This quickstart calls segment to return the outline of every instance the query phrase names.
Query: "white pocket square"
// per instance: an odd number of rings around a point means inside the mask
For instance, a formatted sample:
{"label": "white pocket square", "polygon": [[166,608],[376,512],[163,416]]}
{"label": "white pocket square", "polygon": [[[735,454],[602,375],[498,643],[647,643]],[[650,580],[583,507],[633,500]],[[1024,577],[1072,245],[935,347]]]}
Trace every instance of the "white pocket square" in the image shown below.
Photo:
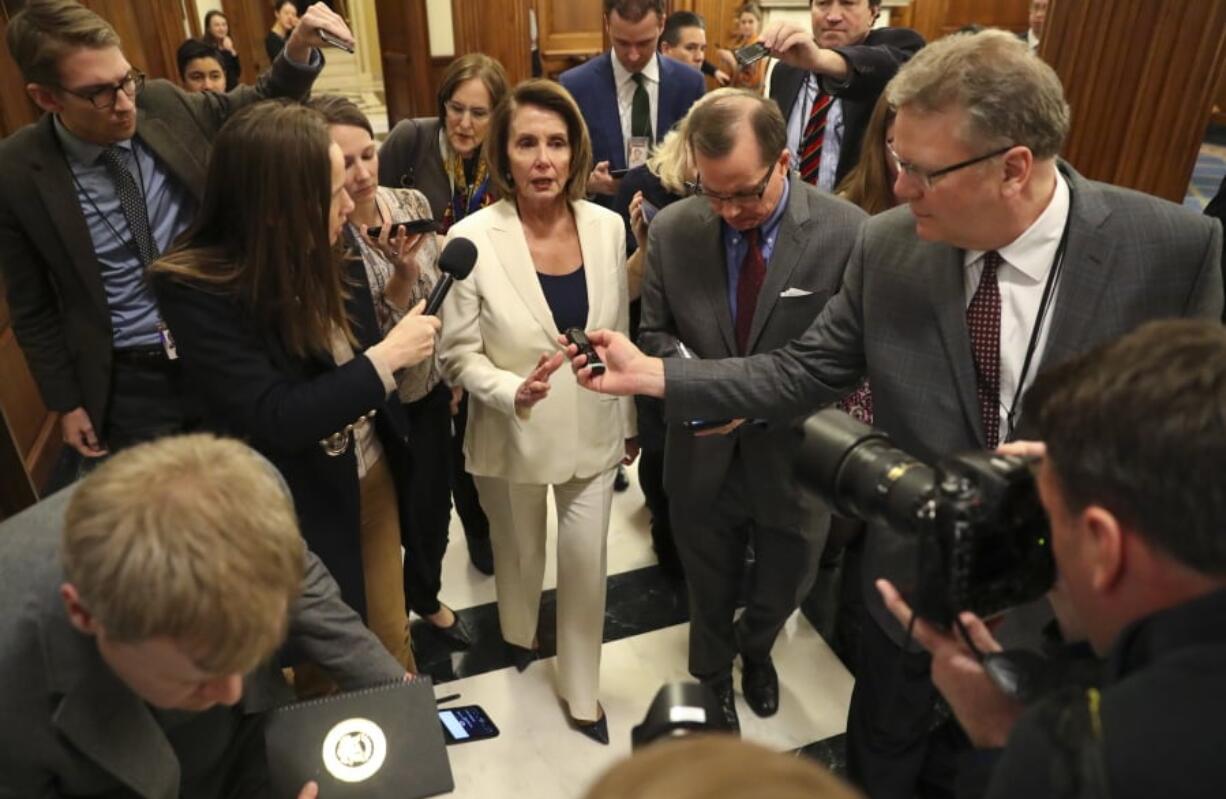
{"label": "white pocket square", "polygon": [[792,287],[783,291],[780,295],[781,298],[802,297],[812,295],[813,292],[798,288]]}

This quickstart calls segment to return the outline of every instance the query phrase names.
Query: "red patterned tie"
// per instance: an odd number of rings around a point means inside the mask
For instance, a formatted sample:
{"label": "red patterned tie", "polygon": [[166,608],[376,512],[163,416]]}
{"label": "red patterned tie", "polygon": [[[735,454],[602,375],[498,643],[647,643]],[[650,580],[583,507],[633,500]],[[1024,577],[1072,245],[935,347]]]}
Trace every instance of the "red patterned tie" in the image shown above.
{"label": "red patterned tie", "polygon": [[803,181],[815,186],[818,180],[821,160],[821,153],[825,130],[828,110],[833,98],[828,94],[819,90],[814,102],[800,141],[800,174]]}
{"label": "red patterned tie", "polygon": [[1000,360],[1001,298],[997,274],[1002,259],[996,251],[989,251],[983,255],[983,268],[978,287],[967,309],[967,323],[976,373],[977,394],[986,441],[989,448],[995,448],[999,442]]}
{"label": "red patterned tie", "polygon": [[744,232],[744,236],[748,249],[741,265],[737,286],[737,309],[735,323],[736,339],[740,355],[748,354],[750,331],[759,294],[764,280],[766,268],[759,245],[760,233],[758,227]]}

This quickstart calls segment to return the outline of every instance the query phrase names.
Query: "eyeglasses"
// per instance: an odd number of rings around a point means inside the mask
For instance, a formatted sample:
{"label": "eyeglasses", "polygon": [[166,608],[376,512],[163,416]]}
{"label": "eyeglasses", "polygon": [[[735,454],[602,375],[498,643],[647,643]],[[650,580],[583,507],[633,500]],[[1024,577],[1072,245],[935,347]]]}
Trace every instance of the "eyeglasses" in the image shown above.
{"label": "eyeglasses", "polygon": [[491,113],[490,109],[478,106],[468,106],[449,100],[444,103],[447,115],[456,119],[462,119],[467,113],[474,122],[482,122],[488,120]]}
{"label": "eyeglasses", "polygon": [[891,158],[900,172],[905,173],[908,177],[918,181],[927,189],[931,189],[936,180],[951,173],[1004,154],[1016,145],[1009,145],[980,156],[934,170],[924,170],[911,163],[900,158],[891,145],[887,144],[887,150]]}
{"label": "eyeglasses", "polygon": [[705,197],[713,203],[730,203],[742,206],[747,206],[761,201],[763,197],[775,170],[776,164],[772,163],[759,183],[752,190],[723,195],[710,192],[701,184],[701,176],[694,182],[687,181],[684,185],[690,194]]}
{"label": "eyeglasses", "polygon": [[99,110],[112,108],[116,104],[120,90],[130,98],[134,98],[143,88],[146,76],[142,73],[134,70],[130,72],[120,81],[112,85],[103,85],[90,87],[83,91],[59,87],[62,91],[87,101]]}

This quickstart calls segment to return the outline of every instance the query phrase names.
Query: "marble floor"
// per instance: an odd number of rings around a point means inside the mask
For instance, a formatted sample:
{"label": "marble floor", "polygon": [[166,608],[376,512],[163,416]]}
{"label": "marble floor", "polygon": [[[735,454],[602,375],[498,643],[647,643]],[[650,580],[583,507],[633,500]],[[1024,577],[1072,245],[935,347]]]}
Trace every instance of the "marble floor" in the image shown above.
{"label": "marble floor", "polygon": [[[498,738],[449,747],[457,797],[533,797],[537,799],[578,798],[609,765],[630,752],[630,730],[641,721],[658,688],[669,681],[686,679],[687,608],[684,592],[656,568],[648,531],[648,518],[632,467],[630,490],[615,496],[609,539],[609,589],[601,672],[601,701],[609,718],[610,746],[600,746],[570,729],[554,692],[554,591],[548,590],[541,604],[541,659],[520,674],[505,657],[498,628],[493,578],[482,575],[469,564],[462,528],[453,513],[451,540],[444,567],[442,599],[456,610],[475,634],[476,644],[466,652],[451,651],[419,619],[413,623],[414,647],[420,669],[436,679],[436,696],[461,694],[451,705],[480,704],[502,732]],[[798,752],[837,764],[852,685],[851,675],[799,612],[793,614],[773,650],[781,684],[780,713],[769,719],[758,719],[738,695],[738,708],[744,737],[782,751]],[[546,588],[555,586],[554,564],[548,565]],[[554,520],[551,514],[549,552],[553,552]]]}

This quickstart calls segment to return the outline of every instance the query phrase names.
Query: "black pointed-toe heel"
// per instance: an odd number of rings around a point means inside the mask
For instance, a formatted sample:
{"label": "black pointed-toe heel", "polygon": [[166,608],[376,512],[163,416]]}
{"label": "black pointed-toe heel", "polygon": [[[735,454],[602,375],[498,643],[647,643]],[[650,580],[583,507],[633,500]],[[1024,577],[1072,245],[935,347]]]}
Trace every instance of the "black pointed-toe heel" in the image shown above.
{"label": "black pointed-toe heel", "polygon": [[507,643],[506,645],[511,662],[519,672],[525,671],[538,656],[539,652],[534,649],[530,649]]}
{"label": "black pointed-toe heel", "polygon": [[568,716],[571,727],[592,740],[603,745],[609,745],[609,738],[607,722],[607,717],[602,708],[600,718],[594,721],[582,721]]}

